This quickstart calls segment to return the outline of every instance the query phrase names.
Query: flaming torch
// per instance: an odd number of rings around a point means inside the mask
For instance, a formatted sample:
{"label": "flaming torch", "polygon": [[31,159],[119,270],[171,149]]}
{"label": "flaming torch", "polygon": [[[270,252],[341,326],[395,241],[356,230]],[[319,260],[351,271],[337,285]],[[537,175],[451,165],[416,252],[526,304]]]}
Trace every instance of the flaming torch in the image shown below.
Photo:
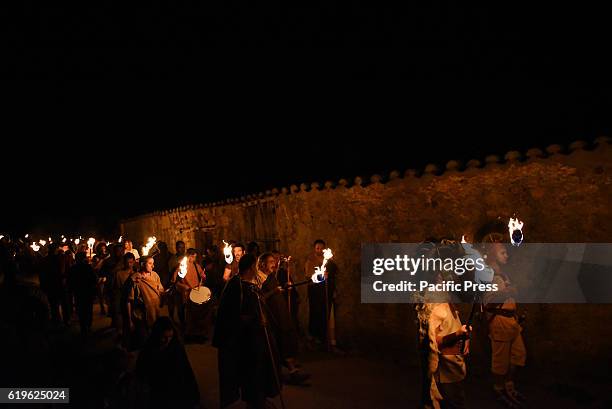
{"label": "flaming torch", "polygon": [[156,237],[154,236],[148,238],[147,245],[142,247],[142,253],[144,256],[148,256],[150,249],[155,245],[156,241]]}
{"label": "flaming torch", "polygon": [[227,264],[231,264],[233,261],[232,246],[224,240],[223,241],[224,245],[225,244],[223,251],[225,258],[225,260]]}
{"label": "flaming torch", "polygon": [[90,259],[93,255],[93,247],[95,243],[95,238],[91,237],[90,237],[87,242],[87,244],[89,249],[89,253]]}
{"label": "flaming torch", "polygon": [[80,239],[76,238],[78,239],[74,239],[74,242],[77,246],[80,242]]}
{"label": "flaming torch", "polygon": [[40,248],[39,244],[38,246],[34,241],[30,247],[36,252],[38,252]]}
{"label": "flaming torch", "polygon": [[62,243],[66,243],[67,239],[65,237],[62,239]]}
{"label": "flaming torch", "polygon": [[331,249],[328,248],[324,250],[324,261],[320,267],[315,267],[315,271],[313,275],[308,279],[295,283],[286,286],[283,288],[288,289],[308,284],[314,283],[316,284],[324,282],[326,279],[325,275],[326,271],[325,267],[327,263],[327,261],[333,257],[333,254]]}
{"label": "flaming torch", "polygon": [[27,239],[29,236],[29,234],[26,234],[24,237]]}
{"label": "flaming torch", "polygon": [[45,246],[47,242],[46,241],[41,239],[39,242],[39,243],[41,246]]}
{"label": "flaming torch", "polygon": [[181,261],[180,264],[180,269],[178,273],[178,275],[181,279],[185,278],[185,277],[187,273],[187,263],[188,257],[186,256],[184,256]]}
{"label": "flaming torch", "polygon": [[121,235],[118,240],[118,243],[121,243],[123,239],[123,238]]}
{"label": "flaming torch", "polygon": [[328,261],[328,260],[332,258],[333,256],[332,249],[328,248],[323,251],[323,253],[324,259],[322,265],[319,267],[315,267],[315,271],[313,275],[311,277],[312,282],[316,283],[320,283],[324,281],[326,277],[325,276],[326,269],[325,268]]}
{"label": "flaming torch", "polygon": [[514,246],[518,246],[522,243],[523,239],[523,235],[522,230],[524,223],[519,220],[518,218],[514,219],[515,218],[510,218],[508,225],[511,244]]}

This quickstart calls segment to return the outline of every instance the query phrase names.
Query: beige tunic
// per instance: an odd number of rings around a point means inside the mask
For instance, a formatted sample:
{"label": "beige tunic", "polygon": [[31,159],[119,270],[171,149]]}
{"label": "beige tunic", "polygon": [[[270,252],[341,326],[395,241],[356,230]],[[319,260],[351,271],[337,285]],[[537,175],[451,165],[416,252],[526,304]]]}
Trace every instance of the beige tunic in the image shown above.
{"label": "beige tunic", "polygon": [[[487,316],[489,320],[489,334],[490,338],[496,341],[501,341],[508,342],[516,338],[521,333],[522,329],[515,317],[508,317],[496,314],[494,318],[489,312]],[[510,282],[498,275],[495,275],[492,282],[498,285],[498,293],[504,293],[511,286]],[[514,298],[510,297],[505,299],[501,308],[505,310],[516,311],[517,306]],[[492,295],[484,300],[488,302],[491,302],[494,295]]]}
{"label": "beige tunic", "polygon": [[116,276],[115,285],[115,289],[119,292],[122,290],[125,283],[130,276],[134,272],[130,269],[127,269],[123,270],[124,269],[117,271]]}
{"label": "beige tunic", "polygon": [[[139,272],[131,275],[131,278],[141,294],[143,299],[146,312],[133,307],[132,311],[132,318],[138,320],[144,320],[144,315],[146,314],[147,325],[151,327],[158,317],[166,315],[162,310],[161,305],[161,295],[164,290],[159,275],[155,272],[148,274],[144,274]],[[135,290],[133,287],[128,296],[128,301],[133,302],[135,295]]]}

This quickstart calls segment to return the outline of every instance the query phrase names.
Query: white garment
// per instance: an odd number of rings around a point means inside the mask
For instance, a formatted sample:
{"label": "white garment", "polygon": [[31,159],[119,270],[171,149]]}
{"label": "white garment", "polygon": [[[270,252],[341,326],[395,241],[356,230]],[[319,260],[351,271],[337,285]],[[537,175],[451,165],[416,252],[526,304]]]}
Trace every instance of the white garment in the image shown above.
{"label": "white garment", "polygon": [[485,263],[484,269],[478,269],[479,264],[475,261],[480,258],[484,260],[484,258],[476,248],[475,250],[471,243],[462,243],[465,252],[464,259],[472,259],[474,264],[472,265],[476,266],[475,270],[475,274],[474,281],[479,284],[487,284],[492,282],[494,277],[494,270]]}

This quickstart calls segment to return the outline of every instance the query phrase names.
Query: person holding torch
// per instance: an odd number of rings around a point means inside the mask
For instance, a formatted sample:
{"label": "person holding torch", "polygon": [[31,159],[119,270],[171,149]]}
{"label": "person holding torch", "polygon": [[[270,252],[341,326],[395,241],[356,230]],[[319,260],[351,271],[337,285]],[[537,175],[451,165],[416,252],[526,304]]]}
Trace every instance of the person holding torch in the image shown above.
{"label": "person holding torch", "polygon": [[201,328],[208,325],[203,322],[207,320],[210,312],[207,308],[204,315],[204,311],[196,310],[192,302],[189,301],[190,292],[195,288],[200,286],[206,279],[206,274],[203,268],[197,261],[198,253],[196,249],[191,248],[187,250],[186,270],[183,277],[179,275],[180,265],[173,273],[171,284],[175,284],[178,294],[178,310],[181,327],[186,339],[194,337],[204,340],[207,336],[207,328]]}
{"label": "person holding torch", "polygon": [[[238,274],[238,268],[239,262],[242,257],[245,253],[245,245],[238,243],[231,245],[225,243],[224,253],[226,262],[226,265],[223,276],[224,281],[227,282],[234,276]],[[230,248],[231,252],[227,253]]]}
{"label": "person holding torch", "polygon": [[333,324],[336,301],[336,284],[337,268],[334,262],[326,258],[324,253],[326,245],[323,240],[319,239],[313,243],[313,252],[307,259],[305,265],[305,276],[310,277],[318,271],[324,269],[324,280],[308,285],[309,314],[309,334],[312,340],[318,345],[326,345],[328,351],[332,352],[341,353],[336,344],[335,329]]}
{"label": "person holding torch", "polygon": [[522,328],[518,317],[515,299],[517,295],[517,289],[511,282],[509,276],[503,272],[502,267],[508,263],[508,254],[504,236],[499,233],[490,233],[483,239],[484,251],[487,257],[487,263],[495,272],[491,282],[497,284],[499,290],[485,295],[485,309],[489,335],[491,343],[491,370],[494,381],[494,389],[498,401],[506,406],[511,408],[521,406],[526,399],[524,395],[516,390],[514,381],[517,368],[525,366],[526,358],[526,350],[522,335]]}

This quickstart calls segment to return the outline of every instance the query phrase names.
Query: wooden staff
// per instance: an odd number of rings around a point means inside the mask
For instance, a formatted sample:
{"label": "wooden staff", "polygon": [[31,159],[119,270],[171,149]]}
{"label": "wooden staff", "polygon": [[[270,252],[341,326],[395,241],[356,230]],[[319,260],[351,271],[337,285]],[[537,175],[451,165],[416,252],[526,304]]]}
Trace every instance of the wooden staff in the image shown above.
{"label": "wooden staff", "polygon": [[289,263],[287,260],[287,285],[288,285],[287,290],[287,294],[288,310],[291,317],[291,302],[292,288],[290,287],[291,279]]}
{"label": "wooden staff", "polygon": [[329,302],[328,292],[329,288],[328,284],[328,280],[326,279],[324,284],[325,286],[325,296],[326,318],[326,336],[327,352],[331,352],[332,349],[330,335],[329,321],[330,317]]}

